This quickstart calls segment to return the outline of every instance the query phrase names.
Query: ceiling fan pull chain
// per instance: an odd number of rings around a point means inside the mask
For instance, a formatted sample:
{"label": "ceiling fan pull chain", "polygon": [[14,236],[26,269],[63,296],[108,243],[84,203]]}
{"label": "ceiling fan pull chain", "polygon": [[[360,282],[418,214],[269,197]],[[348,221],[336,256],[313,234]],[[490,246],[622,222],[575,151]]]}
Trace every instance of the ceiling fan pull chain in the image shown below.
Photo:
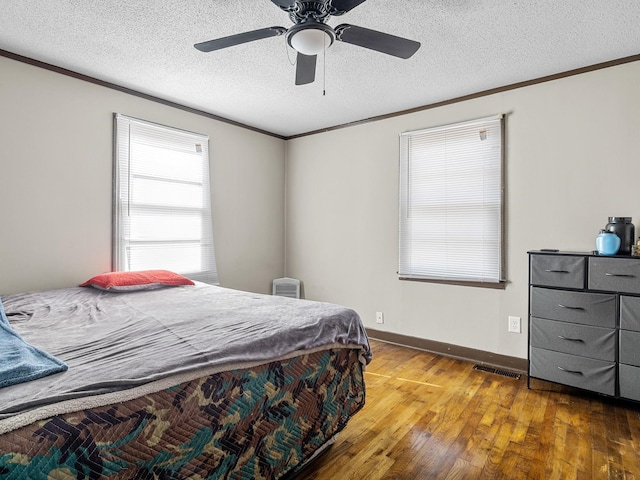
{"label": "ceiling fan pull chain", "polygon": [[289,46],[286,41],[285,43],[284,41],[284,47],[286,52],[287,58],[291,66],[292,66],[296,65],[297,61],[297,57],[296,55],[296,60],[292,60],[290,56],[290,51]]}
{"label": "ceiling fan pull chain", "polygon": [[326,41],[326,36],[324,39],[324,43],[323,64],[323,96],[326,96],[326,54],[327,50]]}

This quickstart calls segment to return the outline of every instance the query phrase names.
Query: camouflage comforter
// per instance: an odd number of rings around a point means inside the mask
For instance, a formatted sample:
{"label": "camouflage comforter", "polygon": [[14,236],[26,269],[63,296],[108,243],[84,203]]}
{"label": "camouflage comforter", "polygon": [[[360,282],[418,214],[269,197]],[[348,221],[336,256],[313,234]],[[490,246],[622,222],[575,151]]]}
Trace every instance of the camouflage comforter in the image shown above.
{"label": "camouflage comforter", "polygon": [[335,348],[305,354],[251,368],[218,373],[120,403],[54,416],[0,435],[0,479],[226,479],[276,479],[292,473],[347,424],[348,419],[364,405],[365,393],[360,349]]}

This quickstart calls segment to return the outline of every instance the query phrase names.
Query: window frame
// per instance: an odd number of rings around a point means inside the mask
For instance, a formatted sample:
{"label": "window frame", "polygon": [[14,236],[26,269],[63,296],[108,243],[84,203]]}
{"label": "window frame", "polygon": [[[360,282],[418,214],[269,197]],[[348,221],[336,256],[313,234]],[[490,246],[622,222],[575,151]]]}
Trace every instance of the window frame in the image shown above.
{"label": "window frame", "polygon": [[[147,269],[162,269],[174,271],[191,279],[218,285],[218,278],[213,235],[209,146],[208,136],[115,113],[113,117],[113,181],[112,204],[112,271],[131,271],[131,262],[126,252],[133,244],[163,245],[194,245],[194,240],[198,242],[200,253],[200,269],[189,270],[157,264]],[[132,172],[138,167],[132,165],[132,139],[136,134],[139,138],[138,147],[144,145],[169,151],[177,151],[193,140],[194,153],[200,153],[202,165],[195,170],[197,180],[191,182],[154,172],[149,176],[140,176]],[[147,236],[144,241],[130,239],[134,235],[127,227],[131,225],[127,219],[129,207],[136,206],[142,211],[153,212],[151,218],[156,214],[165,216],[177,211],[188,212],[191,218],[200,218],[199,235],[190,240],[179,239],[180,234],[167,239],[166,229],[162,231],[161,237]],[[135,194],[131,186],[132,180],[136,176],[145,181],[171,186],[182,185],[200,185],[202,189],[198,197],[202,203],[189,206],[179,203],[186,200],[183,196],[176,201],[137,204],[133,201]],[[141,157],[140,165],[149,159]],[[186,218],[174,214],[173,219]],[[162,143],[167,143],[168,148],[164,149]],[[141,212],[140,219],[146,215]],[[133,268],[135,270],[148,268]]]}
{"label": "window frame", "polygon": [[[505,208],[506,175],[505,166],[505,122],[504,115],[496,115],[476,119],[401,133],[399,140],[400,147],[399,158],[399,226],[398,237],[399,241],[398,256],[398,279],[405,280],[500,289],[506,288],[507,281],[506,274],[506,238],[505,231],[506,227]],[[497,162],[499,181],[499,206],[496,217],[499,224],[496,233],[497,248],[494,252],[497,264],[497,275],[491,279],[477,277],[473,278],[460,278],[455,276],[437,275],[426,275],[406,267],[407,262],[403,255],[407,255],[411,247],[407,247],[407,236],[412,236],[407,225],[402,222],[408,222],[407,209],[409,193],[409,150],[407,142],[417,135],[427,135],[441,132],[445,134],[460,128],[480,126],[488,121],[496,124],[499,135],[498,147],[499,151],[493,160]]]}

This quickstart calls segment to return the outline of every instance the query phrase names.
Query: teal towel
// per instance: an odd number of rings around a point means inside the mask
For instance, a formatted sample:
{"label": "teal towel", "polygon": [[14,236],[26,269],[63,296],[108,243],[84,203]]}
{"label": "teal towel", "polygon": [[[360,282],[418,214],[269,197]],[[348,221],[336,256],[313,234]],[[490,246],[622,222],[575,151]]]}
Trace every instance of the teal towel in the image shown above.
{"label": "teal towel", "polygon": [[65,363],[51,355],[29,344],[17,333],[11,327],[5,313],[4,308],[0,299],[0,388],[41,378],[59,372],[65,371],[69,368]]}

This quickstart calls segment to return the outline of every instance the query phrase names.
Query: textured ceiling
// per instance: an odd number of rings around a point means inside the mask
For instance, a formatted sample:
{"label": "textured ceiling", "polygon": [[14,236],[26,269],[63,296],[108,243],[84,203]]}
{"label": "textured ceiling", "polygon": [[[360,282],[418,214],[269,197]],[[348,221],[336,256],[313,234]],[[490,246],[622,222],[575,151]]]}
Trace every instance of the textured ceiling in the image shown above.
{"label": "textured ceiling", "polygon": [[634,55],[640,53],[640,0],[368,0],[343,16],[330,18],[329,25],[349,23],[420,41],[423,47],[407,61],[336,41],[319,60],[315,84],[294,86],[295,52],[287,46],[283,35],[204,54],[193,47],[194,43],[264,27],[292,25],[287,14],[268,0],[103,0],[92,2],[84,0],[0,0],[0,49],[21,55],[171,101],[286,137],[439,102],[482,91]]}

